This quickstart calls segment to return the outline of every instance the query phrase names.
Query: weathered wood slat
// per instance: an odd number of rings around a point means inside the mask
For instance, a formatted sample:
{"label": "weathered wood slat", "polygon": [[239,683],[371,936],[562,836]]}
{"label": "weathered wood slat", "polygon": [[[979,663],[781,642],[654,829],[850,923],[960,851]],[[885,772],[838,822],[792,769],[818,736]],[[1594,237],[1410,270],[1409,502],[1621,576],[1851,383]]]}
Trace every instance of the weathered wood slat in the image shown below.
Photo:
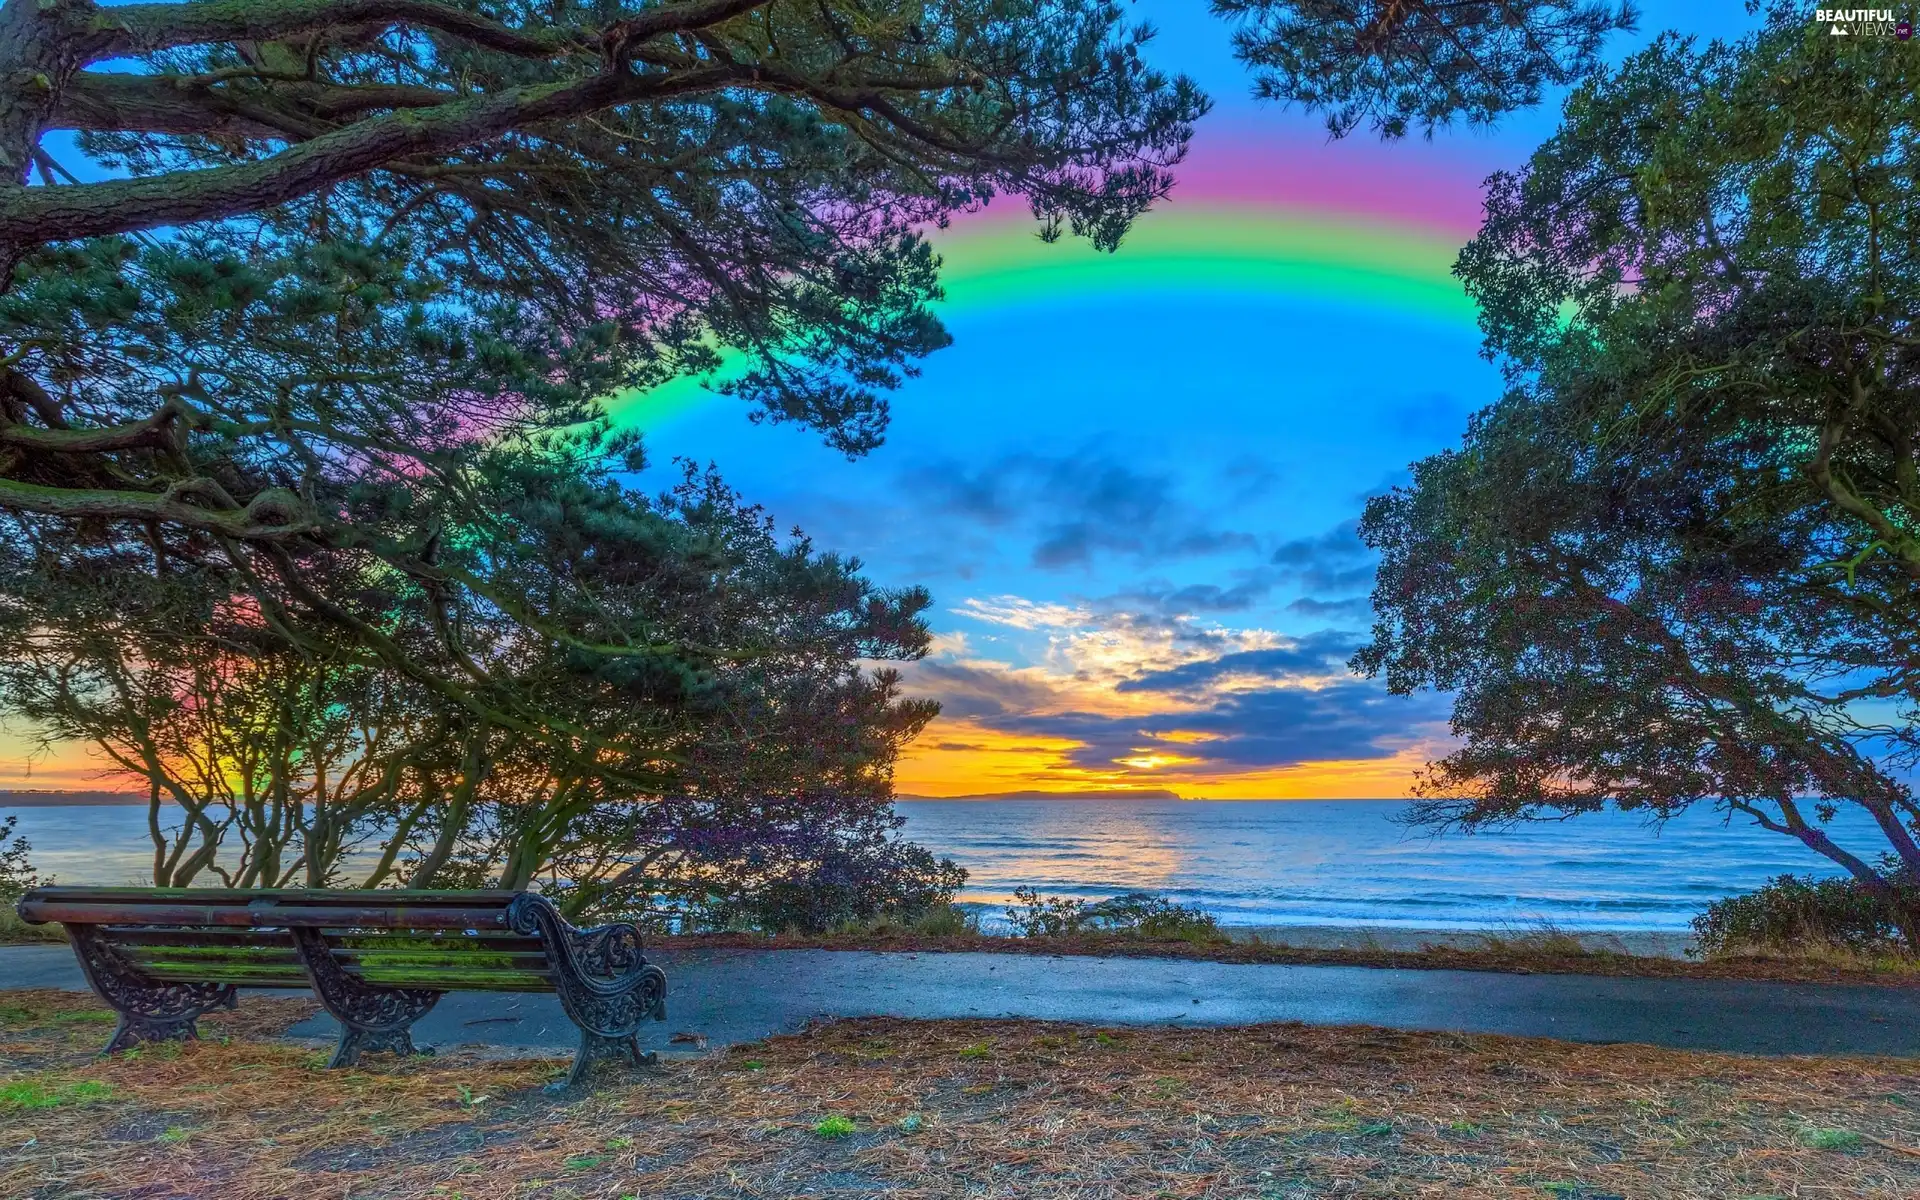
{"label": "weathered wood slat", "polygon": [[210,965],[199,962],[161,961],[140,963],[138,968],[150,977],[162,981],[224,983],[240,986],[265,986],[291,988],[306,987],[308,982],[304,970],[297,965],[282,967],[244,967],[232,965]]}
{"label": "weathered wood slat", "polygon": [[186,926],[287,928],[295,925],[320,928],[362,927],[422,929],[508,929],[505,908],[418,907],[402,906],[371,908],[273,904],[249,905],[192,904],[179,901],[138,907],[36,898],[22,901],[18,907],[23,920],[33,923],[57,922],[102,925],[141,923]]}
{"label": "weathered wood slat", "polygon": [[450,946],[492,953],[546,953],[546,943],[540,938],[486,931],[414,931],[395,929],[391,930],[346,932],[337,930],[323,930],[331,945],[344,949],[403,949],[418,945],[433,948]]}
{"label": "weathered wood slat", "polygon": [[504,991],[550,993],[556,989],[553,980],[545,974],[494,972],[469,974],[455,971],[396,970],[392,971],[349,971],[356,977],[378,986],[394,988],[423,988],[441,991]]}
{"label": "weathered wood slat", "polygon": [[419,952],[331,947],[332,957],[345,966],[380,967],[425,967],[472,972],[490,970],[539,972],[549,969],[549,957],[543,952],[500,954],[482,951],[470,952],[450,949]]}
{"label": "weathered wood slat", "polygon": [[141,926],[107,925],[100,928],[117,946],[242,946],[279,948],[292,951],[294,944],[290,933],[276,929],[225,928],[206,929],[150,928]]}
{"label": "weathered wood slat", "polygon": [[457,891],[398,889],[259,889],[50,886],[35,889],[33,895],[48,900],[71,900],[143,904],[161,904],[184,899],[195,903],[244,905],[261,899],[304,904],[362,906],[368,904],[445,905],[459,907],[508,906],[517,892],[496,890]]}
{"label": "weathered wood slat", "polygon": [[301,960],[291,947],[204,946],[184,945],[148,945],[115,941],[116,948],[125,956],[136,961],[153,960],[202,961],[212,964],[222,962],[301,965]]}

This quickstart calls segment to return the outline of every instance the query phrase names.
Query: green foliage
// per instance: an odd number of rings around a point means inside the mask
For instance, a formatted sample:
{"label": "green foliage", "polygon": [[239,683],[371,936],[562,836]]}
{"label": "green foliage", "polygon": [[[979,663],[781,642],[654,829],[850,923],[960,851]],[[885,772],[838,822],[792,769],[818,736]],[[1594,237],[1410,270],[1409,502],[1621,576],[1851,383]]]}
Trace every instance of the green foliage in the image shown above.
{"label": "green foliage", "polygon": [[0,1084],[0,1112],[15,1112],[72,1105],[77,1106],[107,1101],[114,1098],[115,1088],[109,1084],[97,1081],[81,1081],[64,1084],[56,1084],[45,1080],[29,1078]]}
{"label": "green foliage", "polygon": [[886,927],[952,929],[952,898],[966,879],[966,871],[947,859],[937,860],[921,847],[895,840],[881,840],[847,853],[828,852],[812,858],[804,873],[773,879],[717,901],[691,918],[710,927],[727,928],[742,925],[765,932],[822,933],[833,929]]}
{"label": "green foliage", "polygon": [[852,1120],[843,1116],[833,1115],[822,1119],[814,1125],[813,1132],[819,1137],[830,1140],[844,1138],[856,1132],[857,1126]]}
{"label": "green foliage", "polygon": [[[1430,767],[1415,819],[1475,826],[1619,806],[1657,821],[1703,801],[1798,840],[1884,895],[1894,882],[1873,864],[1891,850],[1902,873],[1920,872],[1920,810],[1905,774],[1920,757],[1919,613],[1912,582],[1920,570],[1920,409],[1910,332],[1920,314],[1920,272],[1913,268],[1918,60],[1894,39],[1834,38],[1782,5],[1762,31],[1734,44],[1664,37],[1570,98],[1563,125],[1522,171],[1490,180],[1486,224],[1456,264],[1512,388],[1472,420],[1461,448],[1416,463],[1411,485],[1368,503],[1361,537],[1383,555],[1374,593],[1375,635],[1354,664],[1402,693],[1425,687],[1451,693],[1460,748]],[[1842,846],[1828,825],[1843,805],[1859,806],[1880,834]]]}
{"label": "green foliage", "polygon": [[1365,121],[1384,138],[1399,138],[1415,127],[1427,136],[1459,119],[1474,126],[1489,126],[1506,114],[1539,104],[1544,89],[1573,83],[1598,67],[1605,39],[1616,30],[1633,30],[1637,18],[1631,4],[1568,0],[1524,4],[1448,3],[1431,0],[1213,0],[1214,11],[1235,23],[1236,55],[1256,72],[1256,94],[1322,114],[1330,134],[1342,138]]}
{"label": "green foliage", "polygon": [[[645,465],[638,434],[613,432],[604,398],[694,375],[746,400],[755,419],[803,423],[852,456],[879,444],[889,391],[948,338],[934,314],[939,264],[920,231],[1004,193],[1026,196],[1049,239],[1068,229],[1112,250],[1134,216],[1163,194],[1205,99],[1142,61],[1147,35],[1097,0],[968,0],[900,13],[782,0],[720,5],[515,3],[412,7],[370,27],[358,10],[232,5],[203,13],[156,5],[90,26],[80,6],[41,6],[33,38],[7,40],[0,160],[58,179],[45,129],[77,129],[81,151],[135,180],[10,189],[0,206],[0,710],[59,740],[86,740],[185,818],[156,854],[155,883],[528,885],[544,877],[568,913],[809,928],[946,904],[960,873],[900,841],[888,801],[893,760],[935,711],[870,664],[925,652],[924,591],[879,589],[693,469],[666,495],[637,494],[627,477]],[[373,867],[349,881],[342,866],[356,848]]]}
{"label": "green foliage", "polygon": [[1166,897],[1138,891],[1096,901],[1057,897],[1041,898],[1033,888],[1016,888],[1017,905],[1006,908],[1006,918],[1017,936],[1030,937],[1106,934],[1156,939],[1213,942],[1225,939],[1214,916],[1202,910],[1179,905]]}
{"label": "green foliage", "polygon": [[0,903],[9,906],[28,890],[51,880],[42,880],[30,863],[31,846],[24,836],[16,836],[17,816],[9,815],[0,820]]}
{"label": "green foliage", "polygon": [[1863,1138],[1859,1133],[1849,1130],[1808,1127],[1800,1131],[1799,1138],[1802,1144],[1814,1149],[1830,1151],[1850,1151],[1862,1148]]}
{"label": "green foliage", "polygon": [[1710,903],[1692,922],[1696,944],[1702,955],[1717,956],[1756,951],[1787,952],[1826,949],[1873,957],[1895,955],[1920,956],[1920,948],[1907,940],[1904,932],[1920,923],[1920,886],[1896,884],[1891,898],[1852,879],[1819,879],[1781,875],[1754,891]]}

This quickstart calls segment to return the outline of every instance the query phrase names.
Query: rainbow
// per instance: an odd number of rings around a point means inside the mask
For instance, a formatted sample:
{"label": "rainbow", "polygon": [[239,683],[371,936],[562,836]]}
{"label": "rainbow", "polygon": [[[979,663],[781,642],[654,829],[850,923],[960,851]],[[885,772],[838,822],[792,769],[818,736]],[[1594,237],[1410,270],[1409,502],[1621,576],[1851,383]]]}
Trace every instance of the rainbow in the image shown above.
{"label": "rainbow", "polygon": [[[1477,224],[1481,191],[1456,174],[1422,173],[1396,161],[1383,168],[1383,151],[1347,155],[1327,146],[1244,143],[1204,147],[1182,166],[1173,198],[1138,221],[1117,253],[1100,253],[1076,238],[1043,244],[1023,204],[1003,203],[958,220],[932,238],[943,259],[941,315],[951,322],[976,313],[1079,304],[1094,298],[1247,295],[1305,298],[1399,321],[1434,321],[1471,331],[1477,312],[1450,271],[1459,249]],[[610,407],[617,422],[658,423],[716,399],[701,381],[689,377],[647,392],[622,395]]]}

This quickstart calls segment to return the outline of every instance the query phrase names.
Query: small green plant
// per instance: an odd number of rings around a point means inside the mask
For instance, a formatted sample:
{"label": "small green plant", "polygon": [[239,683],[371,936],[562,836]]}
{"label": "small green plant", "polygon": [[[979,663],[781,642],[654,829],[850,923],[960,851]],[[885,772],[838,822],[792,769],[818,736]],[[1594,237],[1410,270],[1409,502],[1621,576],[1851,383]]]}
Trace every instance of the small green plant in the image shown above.
{"label": "small green plant", "polygon": [[1395,1128],[1390,1122],[1382,1121],[1374,1121],[1360,1124],[1351,1131],[1358,1136],[1383,1136],[1391,1134]]}
{"label": "small green plant", "polygon": [[589,1154],[572,1156],[564,1160],[564,1166],[571,1171],[583,1171],[592,1169],[599,1166],[606,1161],[605,1155]]}
{"label": "small green plant", "polygon": [[1167,897],[1145,892],[1131,892],[1096,901],[1057,897],[1042,898],[1032,887],[1015,889],[1016,906],[1006,908],[1006,919],[1018,936],[1033,937],[1109,934],[1161,940],[1180,940],[1201,943],[1225,941],[1215,916],[1200,909],[1182,906]]}
{"label": "small green plant", "polygon": [[827,1139],[837,1139],[846,1137],[854,1133],[857,1127],[851,1119],[838,1115],[825,1117],[814,1125],[813,1131],[817,1136]]}
{"label": "small green plant", "polygon": [[991,1056],[993,1045],[989,1042],[983,1041],[963,1048],[958,1052],[961,1058],[974,1060],[985,1059]]}
{"label": "small green plant", "polygon": [[1121,1045],[1121,1040],[1104,1031],[1099,1031],[1094,1034],[1093,1040],[1096,1044],[1105,1047],[1117,1047]]}
{"label": "small green plant", "polygon": [[1479,1137],[1483,1130],[1483,1126],[1474,1122],[1463,1120],[1454,1120],[1447,1125],[1447,1131],[1457,1136],[1470,1137]]}
{"label": "small green plant", "polygon": [[604,1147],[611,1151],[621,1151],[631,1148],[633,1144],[633,1138],[626,1136],[616,1136],[607,1140]]}
{"label": "small green plant", "polygon": [[485,1095],[475,1095],[470,1087],[464,1084],[456,1084],[455,1087],[459,1104],[463,1108],[470,1109],[489,1100],[491,1096]]}
{"label": "small green plant", "polygon": [[70,1010],[53,1014],[53,1022],[64,1024],[104,1024],[116,1022],[118,1018],[114,1012],[94,1010]]}
{"label": "small green plant", "polygon": [[159,1135],[158,1140],[166,1144],[175,1145],[183,1144],[188,1141],[191,1135],[189,1131],[179,1126],[171,1126]]}
{"label": "small green plant", "polygon": [[1848,1130],[1807,1127],[1800,1132],[1799,1139],[1802,1144],[1814,1149],[1832,1151],[1849,1151],[1860,1148],[1863,1140],[1859,1133]]}
{"label": "small green plant", "polygon": [[97,1081],[83,1081],[57,1086],[42,1080],[24,1079],[0,1085],[0,1112],[53,1108],[71,1104],[83,1104],[112,1099],[115,1093],[113,1085]]}
{"label": "small green plant", "polygon": [[745,1061],[741,1064],[742,1068],[749,1071],[757,1071],[764,1070],[766,1065],[763,1061],[750,1059]]}

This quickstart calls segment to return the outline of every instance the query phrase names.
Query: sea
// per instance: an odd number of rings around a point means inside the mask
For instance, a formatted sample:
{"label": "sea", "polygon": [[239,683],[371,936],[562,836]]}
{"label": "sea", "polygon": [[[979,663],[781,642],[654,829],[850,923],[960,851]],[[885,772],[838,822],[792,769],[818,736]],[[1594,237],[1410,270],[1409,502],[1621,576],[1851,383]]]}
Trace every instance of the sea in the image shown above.
{"label": "sea", "polygon": [[[1214,913],[1223,924],[1238,926],[1370,926],[1445,930],[1526,929],[1682,931],[1707,902],[1748,890],[1779,874],[1837,875],[1839,869],[1787,837],[1714,814],[1704,806],[1656,827],[1631,814],[1604,813],[1473,834],[1427,832],[1404,825],[1402,801],[916,800],[899,802],[907,836],[966,868],[970,875],[959,899],[994,920],[1021,886],[1049,895],[1087,899],[1147,890]],[[0,806],[18,817],[18,832],[30,840],[37,869],[70,884],[144,883],[150,854],[144,806]],[[1828,828],[1838,841],[1872,850],[1879,836],[1866,820],[1843,816]]]}

